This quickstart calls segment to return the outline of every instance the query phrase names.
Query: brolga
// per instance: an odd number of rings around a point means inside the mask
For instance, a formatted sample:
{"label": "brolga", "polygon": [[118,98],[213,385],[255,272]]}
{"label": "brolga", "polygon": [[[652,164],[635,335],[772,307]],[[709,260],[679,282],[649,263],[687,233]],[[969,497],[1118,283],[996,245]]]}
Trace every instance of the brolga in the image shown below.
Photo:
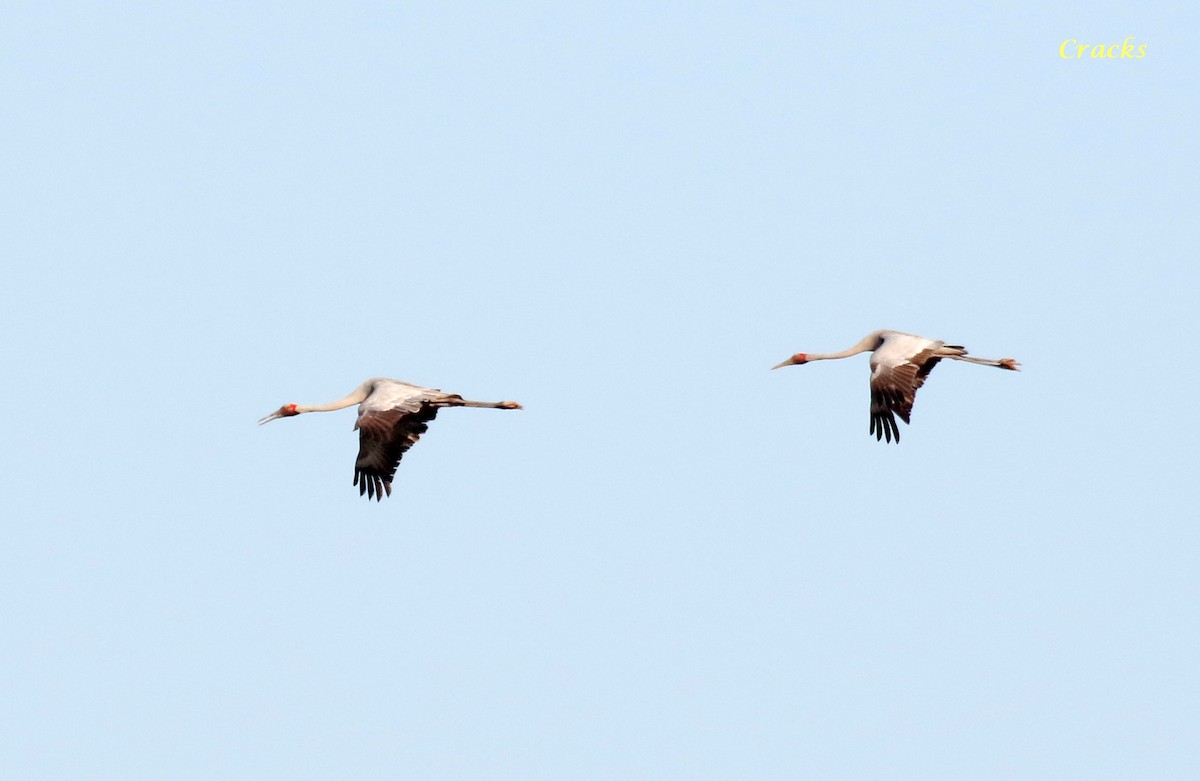
{"label": "brolga", "polygon": [[878,330],[867,335],[857,344],[841,352],[828,354],[797,353],[773,368],[806,364],[814,361],[846,358],[864,352],[873,352],[870,361],[870,432],[876,439],[899,442],[900,436],[896,416],[909,424],[916,393],[937,363],[944,358],[1019,372],[1020,363],[1011,358],[985,359],[968,356],[966,348],[892,330]]}
{"label": "brolga", "polygon": [[276,419],[314,412],[332,411],[358,404],[358,417],[354,428],[359,431],[360,448],[356,462],[353,484],[359,487],[360,494],[380,501],[385,493],[391,495],[393,478],[401,458],[418,440],[442,407],[474,407],[504,409],[522,409],[521,405],[513,401],[483,402],[466,400],[461,396],[392,379],[374,378],[365,382],[344,398],[324,405],[314,406],[287,404],[257,422],[261,425]]}

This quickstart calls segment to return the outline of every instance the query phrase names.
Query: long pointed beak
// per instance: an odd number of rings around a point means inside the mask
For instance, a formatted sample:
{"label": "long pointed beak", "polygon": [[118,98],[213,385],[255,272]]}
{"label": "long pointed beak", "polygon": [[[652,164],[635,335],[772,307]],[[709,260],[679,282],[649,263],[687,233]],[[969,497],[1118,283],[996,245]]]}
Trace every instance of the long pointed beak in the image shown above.
{"label": "long pointed beak", "polygon": [[262,425],[273,420],[283,417],[279,412],[274,412],[269,415],[262,418],[258,421],[258,425]]}
{"label": "long pointed beak", "polygon": [[793,358],[790,358],[772,367],[772,370],[784,367],[786,366],[795,365]]}

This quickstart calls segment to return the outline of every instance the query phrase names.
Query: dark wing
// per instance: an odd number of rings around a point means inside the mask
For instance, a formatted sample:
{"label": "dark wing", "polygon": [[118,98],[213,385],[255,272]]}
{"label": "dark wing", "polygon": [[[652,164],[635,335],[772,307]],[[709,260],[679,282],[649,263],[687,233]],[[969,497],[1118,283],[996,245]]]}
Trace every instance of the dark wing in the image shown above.
{"label": "dark wing", "polygon": [[899,442],[900,434],[895,417],[898,416],[909,425],[916,392],[923,384],[926,378],[942,358],[934,357],[933,350],[925,350],[895,367],[881,368],[871,377],[870,433],[875,435],[876,439]]}
{"label": "dark wing", "polygon": [[360,448],[355,468],[354,485],[359,486],[360,494],[380,501],[385,493],[390,496],[393,477],[403,454],[416,443],[421,435],[427,431],[428,423],[436,417],[438,406],[422,402],[415,410],[400,407],[386,410],[373,410],[360,413],[355,427],[360,433]]}

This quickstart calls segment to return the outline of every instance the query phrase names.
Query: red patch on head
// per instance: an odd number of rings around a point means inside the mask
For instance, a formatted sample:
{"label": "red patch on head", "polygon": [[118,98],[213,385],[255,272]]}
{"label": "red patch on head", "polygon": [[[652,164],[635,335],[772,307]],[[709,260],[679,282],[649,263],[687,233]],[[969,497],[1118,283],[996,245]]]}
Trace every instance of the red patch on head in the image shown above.
{"label": "red patch on head", "polygon": [[805,364],[808,360],[806,353],[798,353],[793,356],[793,361],[797,364]]}
{"label": "red patch on head", "polygon": [[297,411],[297,404],[293,403],[285,406],[282,411],[284,415],[290,416],[299,414]]}

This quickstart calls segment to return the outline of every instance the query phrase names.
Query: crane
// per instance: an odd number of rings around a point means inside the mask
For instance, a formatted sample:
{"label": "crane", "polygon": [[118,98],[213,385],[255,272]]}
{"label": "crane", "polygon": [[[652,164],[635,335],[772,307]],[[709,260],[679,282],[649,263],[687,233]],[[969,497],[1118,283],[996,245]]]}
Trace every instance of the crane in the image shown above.
{"label": "crane", "polygon": [[819,360],[839,359],[870,351],[871,380],[870,431],[878,440],[899,441],[900,433],[895,419],[898,415],[908,425],[916,393],[936,364],[944,358],[1015,371],[1019,371],[1020,364],[1012,358],[985,359],[969,356],[965,348],[910,334],[889,330],[877,330],[869,334],[855,345],[838,353],[824,354],[798,353],[772,368],[804,364]]}
{"label": "crane", "polygon": [[472,407],[506,409],[522,409],[521,405],[513,401],[485,402],[465,400],[462,396],[387,378],[371,378],[344,398],[324,405],[314,406],[287,404],[258,421],[259,425],[281,418],[313,412],[332,411],[359,404],[355,429],[359,431],[360,448],[355,467],[354,483],[361,493],[380,502],[385,492],[390,497],[392,481],[400,460],[426,430],[442,407]]}

